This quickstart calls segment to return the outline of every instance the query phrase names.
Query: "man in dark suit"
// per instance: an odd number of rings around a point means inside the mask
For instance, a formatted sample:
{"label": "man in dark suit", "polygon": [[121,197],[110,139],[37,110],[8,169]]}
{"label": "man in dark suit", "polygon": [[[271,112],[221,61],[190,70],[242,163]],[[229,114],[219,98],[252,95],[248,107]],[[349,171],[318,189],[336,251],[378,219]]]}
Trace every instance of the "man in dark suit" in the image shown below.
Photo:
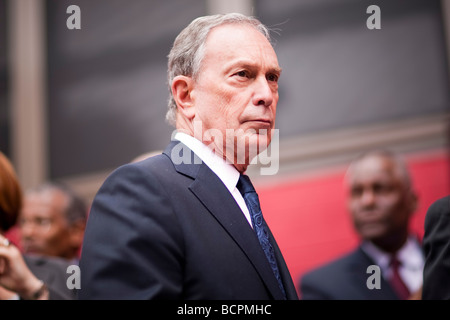
{"label": "man in dark suit", "polygon": [[[238,14],[228,14],[202,17],[195,20],[178,36],[169,55],[168,79],[171,93],[167,118],[178,130],[173,140],[162,154],[118,168],[107,178],[94,199],[88,220],[81,257],[81,299],[297,299],[297,294],[286,264],[273,236],[261,216],[253,225],[255,207],[260,207],[256,200],[251,208],[246,206],[247,191],[240,192],[246,169],[256,151],[261,152],[270,144],[278,99],[278,81],[281,71],[266,28],[258,20]],[[268,237],[264,244],[274,255],[269,261],[256,233],[261,228]]]}
{"label": "man in dark suit", "polygon": [[450,196],[446,196],[435,201],[428,209],[425,220],[425,230],[423,243],[425,254],[425,263],[423,275],[424,280],[423,289],[423,300],[450,300]]}
{"label": "man in dark suit", "polygon": [[416,208],[417,197],[414,191],[406,165],[398,156],[388,151],[382,150],[369,152],[356,159],[349,167],[346,178],[349,188],[349,207],[355,229],[361,239],[361,244],[353,251],[327,264],[305,274],[300,280],[299,285],[302,299],[352,300],[361,299],[381,299],[385,300],[398,299],[415,299],[420,298],[423,265],[424,261],[422,249],[417,238],[409,232],[409,222]]}

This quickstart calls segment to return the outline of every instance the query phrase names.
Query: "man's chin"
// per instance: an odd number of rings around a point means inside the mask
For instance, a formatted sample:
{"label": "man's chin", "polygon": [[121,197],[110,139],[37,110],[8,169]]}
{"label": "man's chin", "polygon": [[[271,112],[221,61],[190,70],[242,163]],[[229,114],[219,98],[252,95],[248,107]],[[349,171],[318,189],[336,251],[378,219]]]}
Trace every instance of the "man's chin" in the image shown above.
{"label": "man's chin", "polygon": [[266,134],[252,133],[254,134],[246,135],[246,139],[248,140],[248,147],[257,149],[260,152],[266,149],[269,145],[271,141],[271,136],[270,136]]}
{"label": "man's chin", "polygon": [[360,226],[359,231],[359,232],[364,239],[369,240],[374,240],[378,239],[383,236],[385,232],[385,228],[383,228],[383,226],[376,224],[366,224],[368,225]]}
{"label": "man's chin", "polygon": [[266,136],[262,136],[255,134],[245,138],[245,140],[238,141],[236,147],[238,158],[242,158],[245,153],[245,158],[249,161],[268,148],[270,141]]}

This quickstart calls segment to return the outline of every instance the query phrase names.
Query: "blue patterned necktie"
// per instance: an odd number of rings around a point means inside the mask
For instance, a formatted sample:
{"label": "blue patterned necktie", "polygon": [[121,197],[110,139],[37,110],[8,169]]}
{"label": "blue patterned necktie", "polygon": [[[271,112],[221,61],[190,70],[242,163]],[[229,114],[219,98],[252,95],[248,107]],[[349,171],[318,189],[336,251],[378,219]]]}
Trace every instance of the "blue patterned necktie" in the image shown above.
{"label": "blue patterned necktie", "polygon": [[259,200],[258,196],[248,176],[241,174],[237,186],[244,199],[249,210],[253,227],[257,235],[259,241],[267,258],[277,280],[280,288],[286,298],[285,290],[283,286],[275,257],[273,248],[269,240],[268,230],[261,211]]}

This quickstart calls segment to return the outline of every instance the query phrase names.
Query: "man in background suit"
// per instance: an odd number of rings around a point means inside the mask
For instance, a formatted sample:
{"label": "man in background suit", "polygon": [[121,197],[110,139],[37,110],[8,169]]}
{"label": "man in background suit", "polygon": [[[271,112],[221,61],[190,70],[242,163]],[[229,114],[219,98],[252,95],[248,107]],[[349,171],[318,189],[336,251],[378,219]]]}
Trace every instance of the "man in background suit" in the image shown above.
{"label": "man in background suit", "polygon": [[256,149],[258,153],[268,147],[271,141],[278,99],[278,79],[281,72],[276,55],[270,43],[268,29],[257,20],[237,13],[202,17],[195,20],[177,36],[169,56],[168,80],[171,94],[167,119],[178,128],[173,140],[162,154],[120,167],[107,178],[94,199],[87,224],[80,264],[82,273],[80,299],[297,299],[295,288],[282,255],[270,230],[266,230],[274,255],[270,264],[253,228],[251,211],[237,186]]}
{"label": "man in background suit", "polygon": [[425,220],[425,230],[423,242],[425,254],[425,263],[423,275],[424,280],[423,289],[423,300],[450,300],[450,196],[446,196],[435,201],[428,209]]}
{"label": "man in background suit", "polygon": [[[380,299],[384,300],[399,299],[419,299],[422,282],[422,273],[424,260],[422,250],[417,238],[409,232],[409,222],[416,208],[417,197],[412,185],[406,165],[397,155],[385,150],[367,152],[353,161],[348,170],[346,178],[349,189],[349,208],[353,221],[354,227],[361,239],[361,244],[353,251],[327,264],[305,274],[301,279],[299,285],[302,299],[352,300],[361,299]],[[372,268],[368,269],[369,266],[378,266],[380,271],[379,287],[374,287],[377,279],[368,277],[376,276]]]}

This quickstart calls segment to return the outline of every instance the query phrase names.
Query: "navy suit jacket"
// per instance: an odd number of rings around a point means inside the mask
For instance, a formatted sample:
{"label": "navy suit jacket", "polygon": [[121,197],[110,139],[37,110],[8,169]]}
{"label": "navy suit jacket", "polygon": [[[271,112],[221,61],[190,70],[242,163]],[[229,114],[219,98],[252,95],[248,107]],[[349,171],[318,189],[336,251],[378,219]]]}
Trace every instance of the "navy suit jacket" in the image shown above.
{"label": "navy suit jacket", "polygon": [[[209,300],[254,299],[283,299],[282,293],[256,236],[233,197],[219,178],[186,147],[178,142],[172,142],[164,153],[137,163],[124,165],[116,170],[107,178],[94,199],[87,224],[80,263],[81,273],[81,288],[78,298],[85,299],[197,299]],[[285,262],[272,234],[270,235],[288,299],[297,299],[296,290]],[[180,164],[178,154],[185,160]]]}
{"label": "navy suit jacket", "polygon": [[301,299],[308,300],[398,300],[397,296],[386,280],[381,276],[380,279],[380,289],[369,289],[367,285],[367,280],[374,272],[367,273],[367,268],[371,265],[375,265],[372,259],[359,247],[356,250],[344,256],[305,274],[300,280],[299,284]]}
{"label": "navy suit jacket", "polygon": [[68,267],[70,266],[70,262],[62,258],[37,255],[24,255],[24,260],[30,270],[36,277],[44,282],[48,288],[49,292],[49,300],[75,300],[77,297],[77,293],[76,289],[68,289],[67,282],[70,275],[67,272]]}

